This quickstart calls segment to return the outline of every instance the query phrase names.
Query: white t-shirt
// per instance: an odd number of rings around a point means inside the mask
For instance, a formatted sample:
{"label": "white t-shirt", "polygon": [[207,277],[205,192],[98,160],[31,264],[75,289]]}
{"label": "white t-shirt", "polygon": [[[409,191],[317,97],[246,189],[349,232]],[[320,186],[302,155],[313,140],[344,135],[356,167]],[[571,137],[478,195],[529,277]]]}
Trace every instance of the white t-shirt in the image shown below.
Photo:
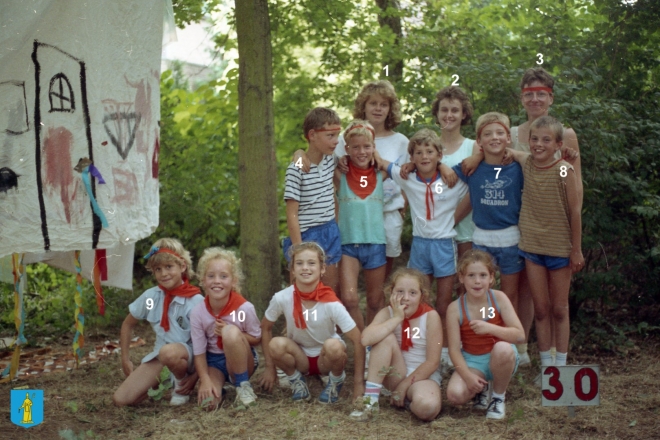
{"label": "white t-shirt", "polygon": [[[385,137],[377,137],[375,140],[376,149],[381,157],[390,162],[395,163],[400,166],[410,161],[410,158],[407,151],[409,141],[407,137],[399,133],[395,133]],[[391,179],[387,179],[383,181],[384,199],[384,207],[383,212],[391,212],[403,208],[406,203],[401,193],[401,188]],[[339,158],[346,156],[345,141],[342,133],[339,138],[339,143],[336,148],[334,154]]]}
{"label": "white t-shirt", "polygon": [[451,154],[444,154],[441,162],[451,168],[456,165],[460,163],[465,159],[472,155],[473,147],[475,141],[471,139],[465,138],[463,142],[459,148],[455,152]]}
{"label": "white t-shirt", "polygon": [[413,236],[434,239],[451,238],[456,235],[454,228],[454,214],[458,204],[468,192],[468,186],[459,179],[456,185],[452,188],[448,188],[442,181],[439,172],[437,180],[430,184],[434,201],[432,217],[429,221],[426,217],[426,192],[427,186],[425,182],[420,181],[416,173],[411,173],[406,181],[400,177],[400,167],[393,163],[387,170],[394,181],[398,183],[406,194],[410,205],[413,222]]}
{"label": "white t-shirt", "polygon": [[276,322],[280,315],[284,314],[287,326],[287,337],[299,344],[307,357],[315,357],[320,355],[323,343],[330,338],[341,339],[335,330],[338,325],[344,334],[357,326],[341,302],[317,302],[312,308],[308,309],[303,305],[303,311],[308,310],[307,314],[306,329],[296,328],[293,313],[293,303],[294,287],[292,285],[274,294],[264,315],[270,322]]}

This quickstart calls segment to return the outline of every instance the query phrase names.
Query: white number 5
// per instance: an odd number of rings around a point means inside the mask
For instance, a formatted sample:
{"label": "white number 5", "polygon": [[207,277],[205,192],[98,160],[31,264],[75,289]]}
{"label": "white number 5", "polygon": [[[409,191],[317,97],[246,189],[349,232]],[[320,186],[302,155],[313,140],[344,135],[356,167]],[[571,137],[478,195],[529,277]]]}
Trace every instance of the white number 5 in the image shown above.
{"label": "white number 5", "polygon": [[367,176],[361,176],[360,181],[360,187],[364,188],[368,186]]}

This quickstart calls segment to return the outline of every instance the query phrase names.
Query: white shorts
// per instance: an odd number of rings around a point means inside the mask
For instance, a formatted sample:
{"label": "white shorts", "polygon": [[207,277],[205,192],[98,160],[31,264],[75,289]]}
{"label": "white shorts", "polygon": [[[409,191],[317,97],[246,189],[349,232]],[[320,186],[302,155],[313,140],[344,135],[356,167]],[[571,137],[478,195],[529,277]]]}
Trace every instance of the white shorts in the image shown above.
{"label": "white shorts", "polygon": [[401,245],[401,238],[403,226],[403,218],[398,210],[388,211],[384,212],[384,221],[386,240],[386,257],[393,258],[400,256],[402,252]]}
{"label": "white shorts", "polygon": [[[440,386],[441,386],[442,378],[441,372],[439,367],[439,369],[433,372],[431,376],[429,376],[428,380],[431,380],[435,382]],[[407,377],[411,375],[416,369],[418,367],[407,367]]]}

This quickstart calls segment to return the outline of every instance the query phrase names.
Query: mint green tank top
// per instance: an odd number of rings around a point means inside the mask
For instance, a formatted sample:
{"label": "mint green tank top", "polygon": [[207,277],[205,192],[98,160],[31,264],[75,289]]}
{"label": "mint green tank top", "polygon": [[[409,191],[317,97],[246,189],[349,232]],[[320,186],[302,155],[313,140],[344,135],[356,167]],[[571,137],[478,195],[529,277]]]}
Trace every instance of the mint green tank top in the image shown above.
{"label": "mint green tank top", "polygon": [[381,172],[376,172],[377,182],[376,187],[372,193],[364,199],[357,196],[348,186],[345,175],[341,175],[338,193],[339,209],[339,226],[342,245],[349,244],[386,244],[383,209],[384,197],[382,177]]}

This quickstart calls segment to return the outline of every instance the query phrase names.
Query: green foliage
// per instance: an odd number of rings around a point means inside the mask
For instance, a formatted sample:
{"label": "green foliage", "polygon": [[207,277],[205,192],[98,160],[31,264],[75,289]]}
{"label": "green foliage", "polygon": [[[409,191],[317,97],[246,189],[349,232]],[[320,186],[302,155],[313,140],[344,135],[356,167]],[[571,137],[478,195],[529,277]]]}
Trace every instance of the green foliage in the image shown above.
{"label": "green foliage", "polygon": [[156,401],[161,400],[166,392],[173,387],[171,379],[171,375],[170,371],[167,367],[163,367],[158,378],[159,384],[157,389],[150,388],[148,391],[148,395]]}

